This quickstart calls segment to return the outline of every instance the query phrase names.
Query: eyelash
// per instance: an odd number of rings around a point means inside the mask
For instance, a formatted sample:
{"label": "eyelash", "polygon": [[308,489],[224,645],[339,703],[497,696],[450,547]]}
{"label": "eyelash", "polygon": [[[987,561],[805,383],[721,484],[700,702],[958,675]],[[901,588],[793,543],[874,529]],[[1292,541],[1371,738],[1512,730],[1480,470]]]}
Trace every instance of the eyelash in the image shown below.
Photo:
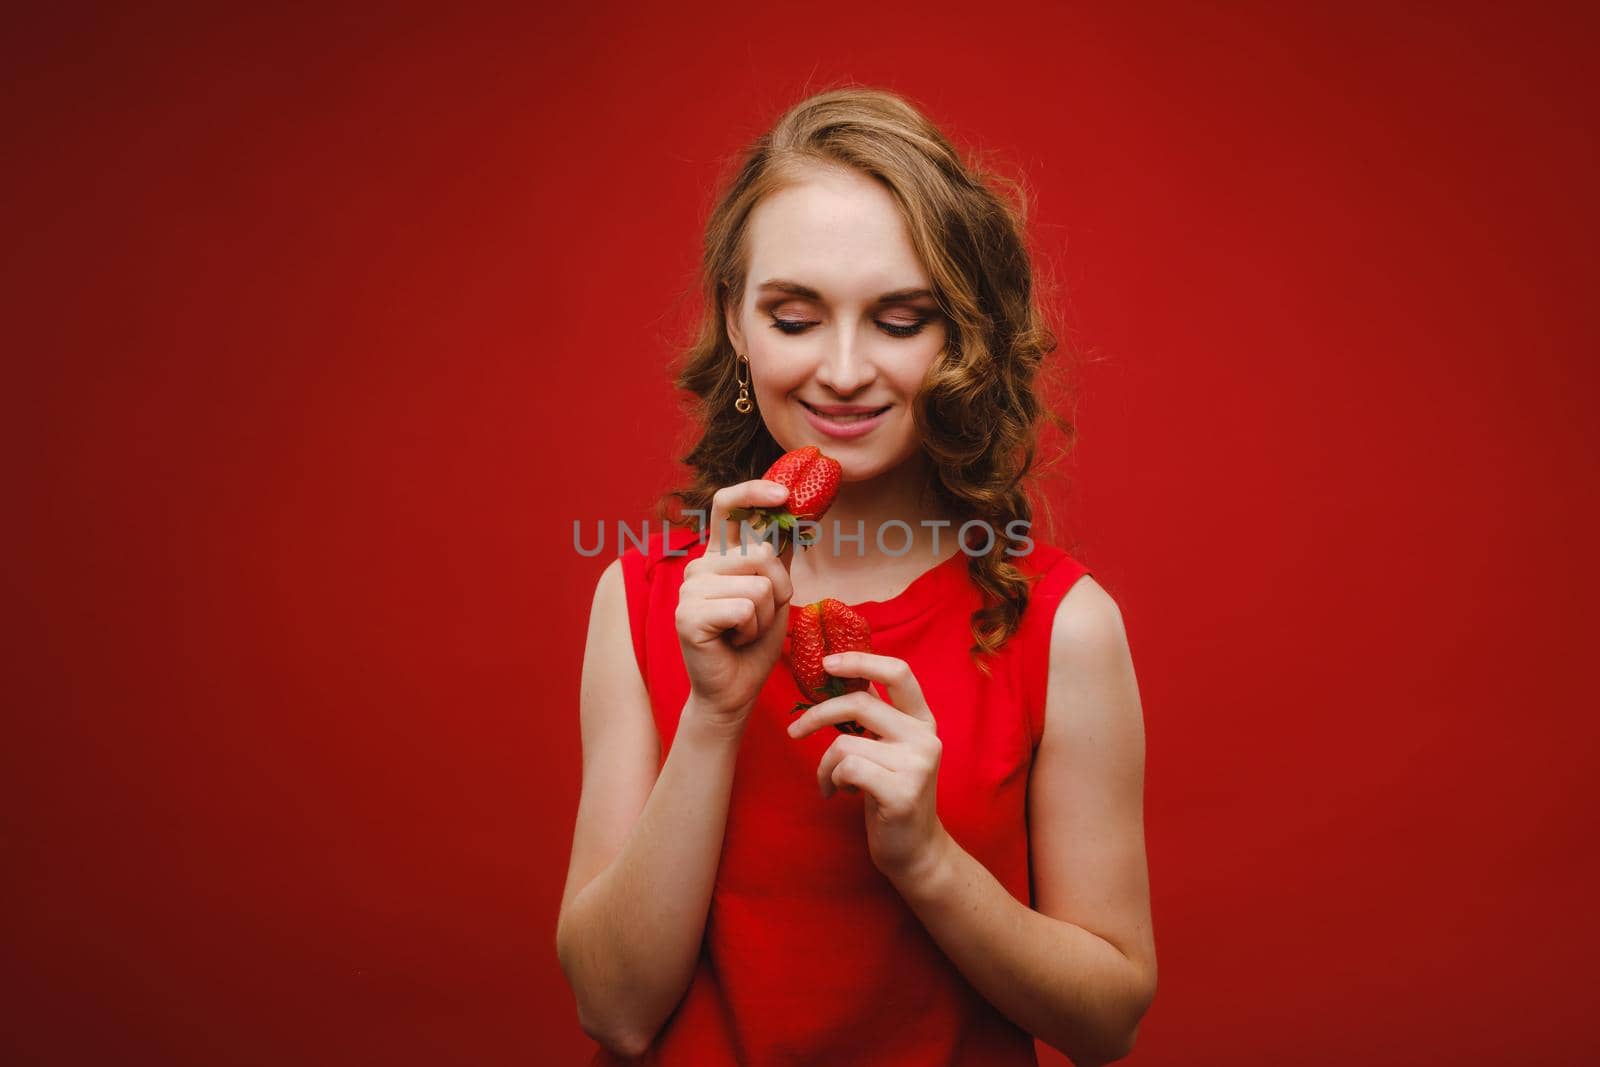
{"label": "eyelash", "polygon": [[[908,338],[921,332],[928,322],[928,317],[919,319],[913,324],[901,325],[886,323],[880,321],[876,324],[892,337]],[[772,319],[772,327],[784,335],[793,336],[804,332],[815,323],[790,320]],[[797,329],[790,329],[785,327],[800,327]]]}

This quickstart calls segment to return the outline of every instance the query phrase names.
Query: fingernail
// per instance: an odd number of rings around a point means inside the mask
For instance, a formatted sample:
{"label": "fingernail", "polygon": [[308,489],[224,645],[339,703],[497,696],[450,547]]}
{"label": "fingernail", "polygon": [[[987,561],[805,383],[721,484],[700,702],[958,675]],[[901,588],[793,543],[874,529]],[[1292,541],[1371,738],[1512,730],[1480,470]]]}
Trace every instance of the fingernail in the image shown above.
{"label": "fingernail", "polygon": [[843,658],[841,654],[829,654],[822,659],[825,666],[837,666],[842,662]]}

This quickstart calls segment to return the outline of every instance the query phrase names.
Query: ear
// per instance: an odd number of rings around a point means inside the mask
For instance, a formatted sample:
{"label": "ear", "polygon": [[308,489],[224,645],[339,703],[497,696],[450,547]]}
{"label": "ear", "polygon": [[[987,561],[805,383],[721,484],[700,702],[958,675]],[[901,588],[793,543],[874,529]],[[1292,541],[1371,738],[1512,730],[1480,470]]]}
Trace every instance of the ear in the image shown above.
{"label": "ear", "polygon": [[723,300],[724,313],[728,338],[737,354],[749,355],[745,346],[742,325],[739,313],[739,307],[730,301],[724,291]]}

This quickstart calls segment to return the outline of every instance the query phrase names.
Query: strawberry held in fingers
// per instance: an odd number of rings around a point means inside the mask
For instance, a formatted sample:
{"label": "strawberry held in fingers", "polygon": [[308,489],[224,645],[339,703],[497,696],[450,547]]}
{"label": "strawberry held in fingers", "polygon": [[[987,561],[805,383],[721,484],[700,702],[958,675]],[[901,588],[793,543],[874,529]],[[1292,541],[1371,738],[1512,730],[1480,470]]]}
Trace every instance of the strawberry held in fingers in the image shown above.
{"label": "strawberry held in fingers", "polygon": [[839,462],[823,454],[817,446],[807,446],[784,453],[764,474],[762,478],[783,484],[789,491],[785,504],[777,507],[735,508],[728,517],[736,522],[748,519],[755,529],[762,530],[772,524],[778,528],[778,548],[782,550],[784,537],[792,533],[801,548],[809,547],[815,538],[811,532],[795,529],[799,521],[817,522],[833,501],[842,479],[842,468]]}
{"label": "strawberry held in fingers", "polygon": [[[807,700],[796,704],[791,713],[808,708],[824,700],[851,692],[867,691],[870,684],[863,678],[837,678],[823,669],[823,659],[829,655],[852,651],[872,652],[870,628],[865,618],[837,599],[829,598],[806,605],[790,615],[788,634],[788,652],[790,669],[800,690]],[[833,725],[842,732],[863,736],[867,730],[854,720]]]}

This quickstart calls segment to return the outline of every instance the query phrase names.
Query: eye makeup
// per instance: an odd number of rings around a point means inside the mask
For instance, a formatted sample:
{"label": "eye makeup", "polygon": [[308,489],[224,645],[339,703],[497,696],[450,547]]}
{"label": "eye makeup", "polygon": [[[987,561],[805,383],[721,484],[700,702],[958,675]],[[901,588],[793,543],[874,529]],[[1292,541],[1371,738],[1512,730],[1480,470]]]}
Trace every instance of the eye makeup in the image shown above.
{"label": "eye makeup", "polygon": [[[915,322],[902,324],[875,320],[875,324],[885,333],[893,337],[904,338],[914,336],[922,331],[933,316],[926,315],[918,318]],[[773,317],[772,327],[785,335],[797,335],[805,332],[817,323],[811,321],[784,319]]]}

